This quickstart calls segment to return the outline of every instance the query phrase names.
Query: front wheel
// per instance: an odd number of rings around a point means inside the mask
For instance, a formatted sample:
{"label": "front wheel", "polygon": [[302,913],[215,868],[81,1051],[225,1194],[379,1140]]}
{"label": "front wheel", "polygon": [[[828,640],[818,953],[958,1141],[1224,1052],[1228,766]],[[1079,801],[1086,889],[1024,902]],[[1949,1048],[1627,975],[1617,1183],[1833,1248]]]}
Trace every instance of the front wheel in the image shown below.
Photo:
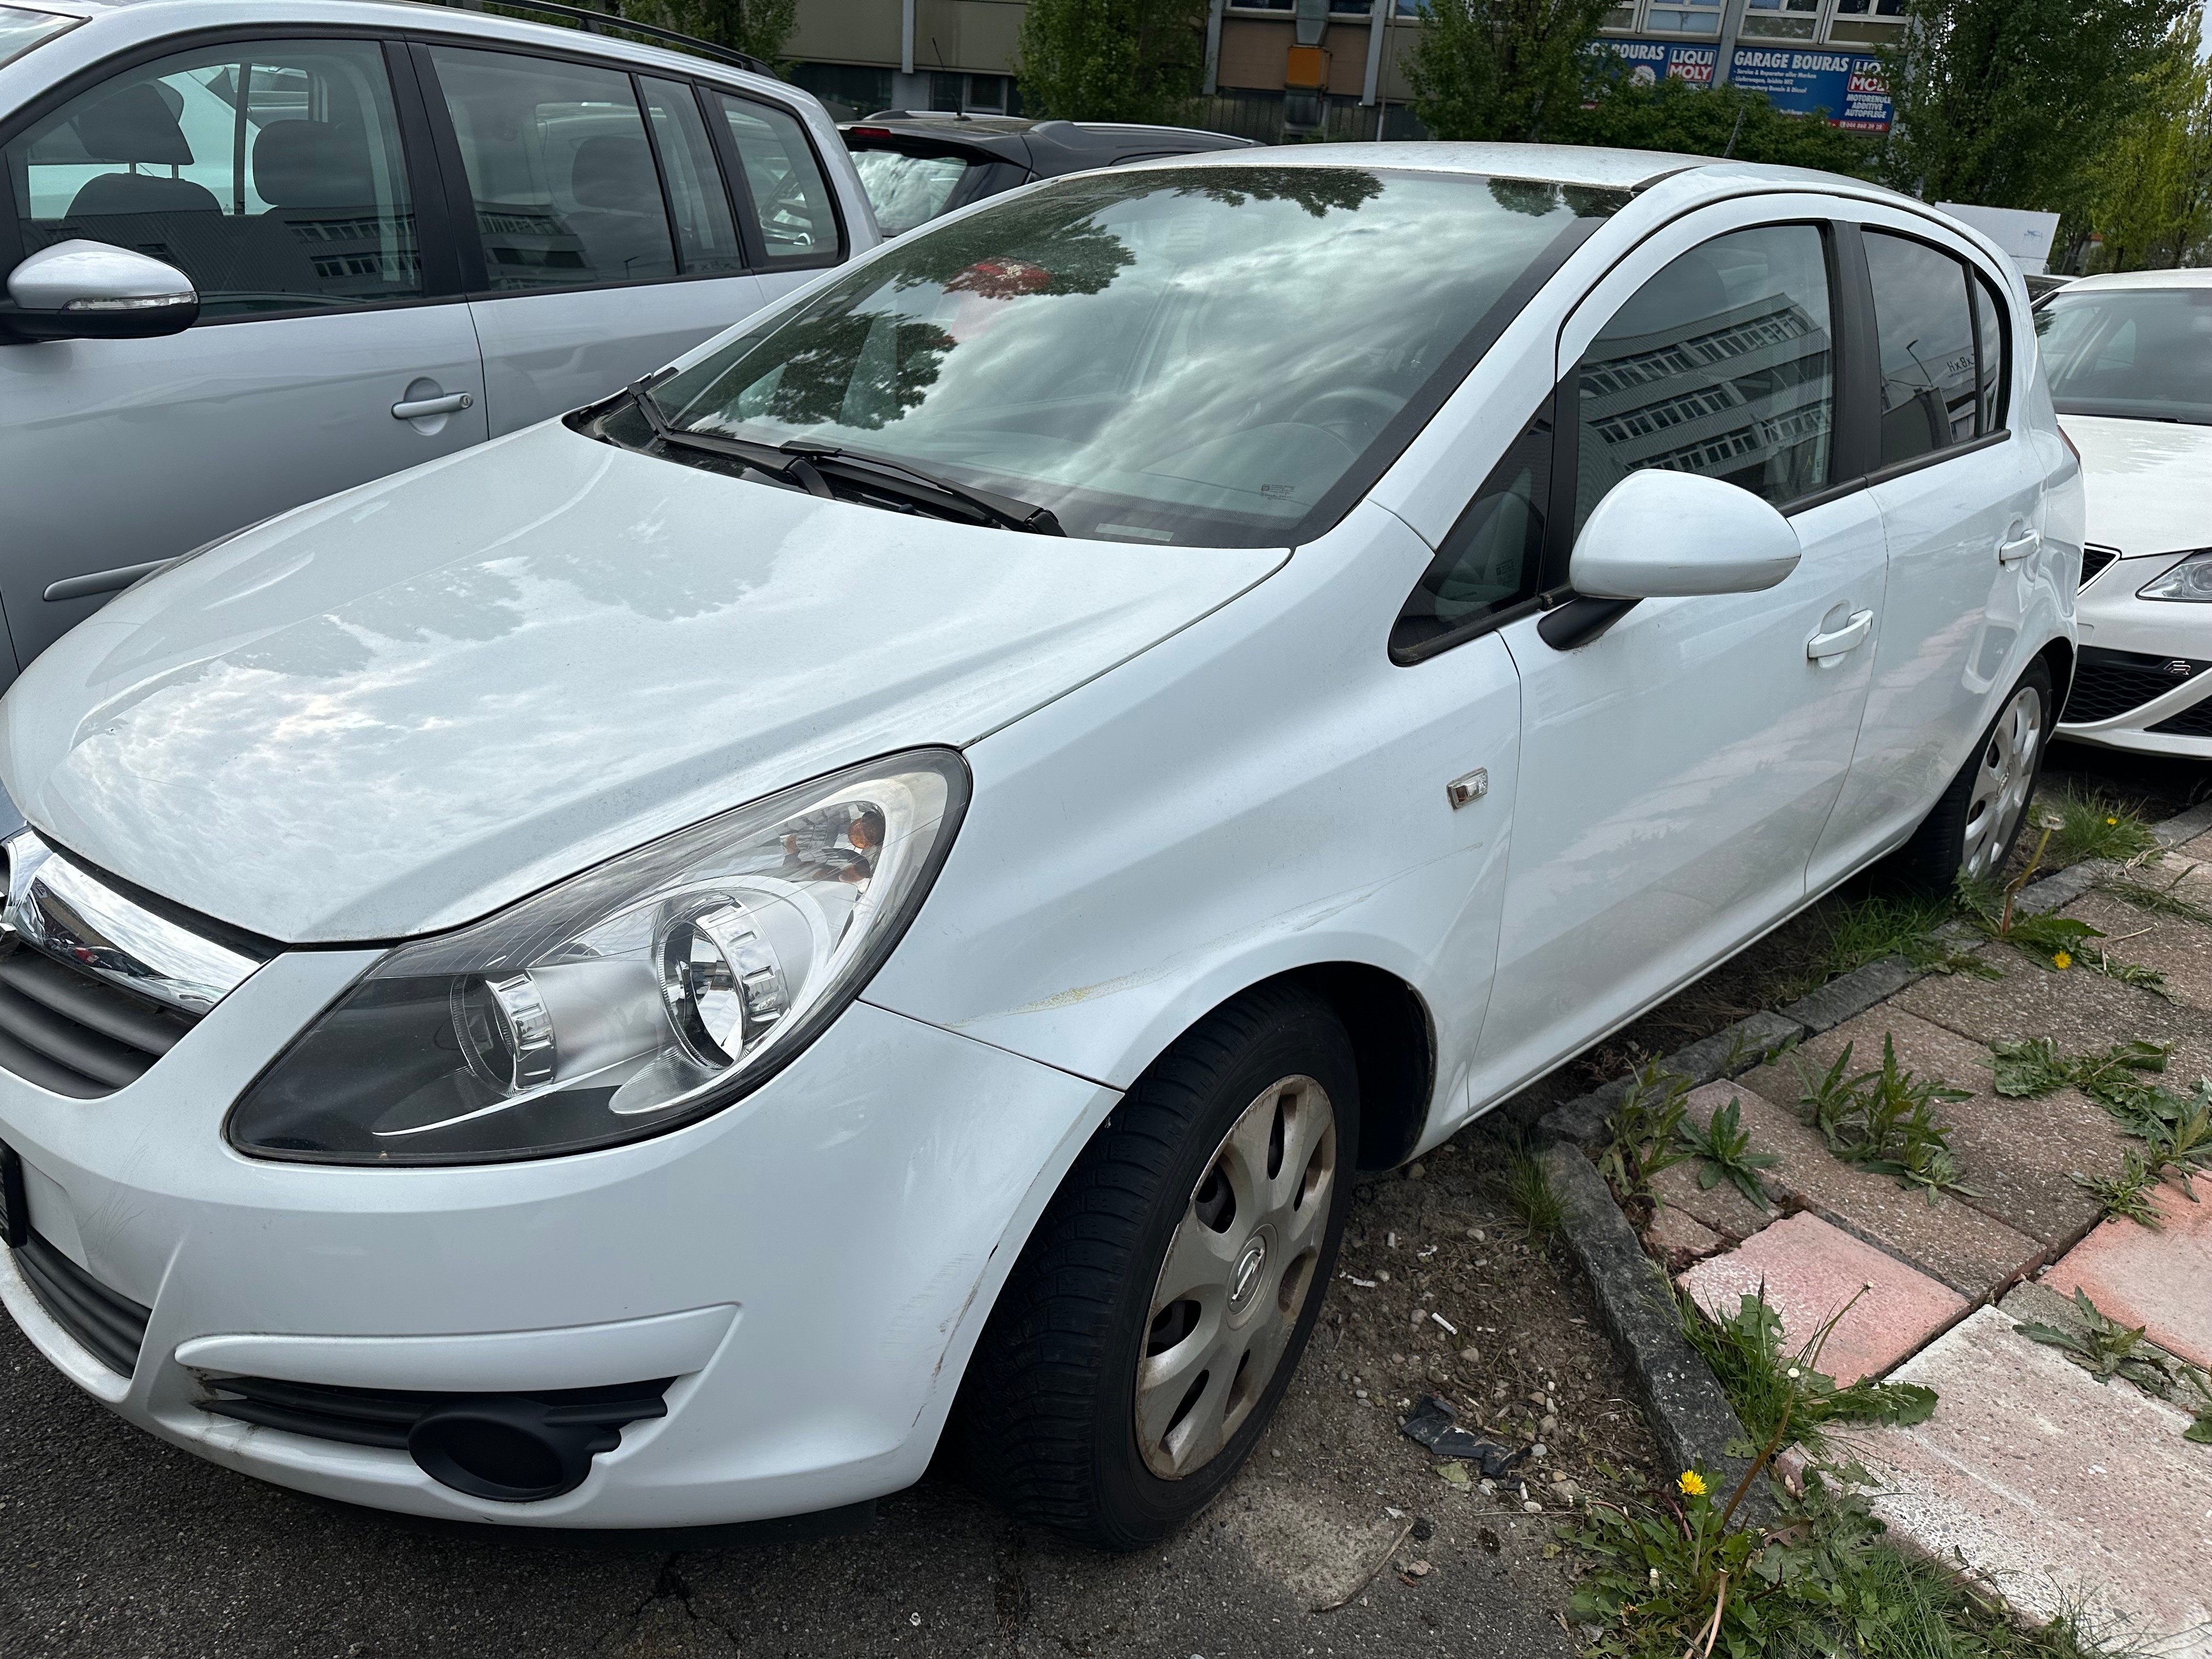
{"label": "front wheel", "polygon": [[1343,1230],[1358,1126],[1357,1078],[1348,1037],[1328,1006],[1295,988],[1269,987],[1218,1009],[1176,1042],[1127,1093],[1061,1185],[1000,1295],[963,1382],[953,1431],[963,1461],[981,1486],[1017,1515],[1104,1548],[1130,1550],[1157,1540],[1202,1510],[1237,1471],[1287,1387],[1322,1303]]}
{"label": "front wheel", "polygon": [[2047,664],[2039,659],[2022,675],[1976,749],[1896,859],[1896,872],[1905,885],[1933,894],[1947,890],[1961,878],[1972,880],[1994,878],[2002,869],[2019,836],[2035,790],[2056,713],[2053,681]]}

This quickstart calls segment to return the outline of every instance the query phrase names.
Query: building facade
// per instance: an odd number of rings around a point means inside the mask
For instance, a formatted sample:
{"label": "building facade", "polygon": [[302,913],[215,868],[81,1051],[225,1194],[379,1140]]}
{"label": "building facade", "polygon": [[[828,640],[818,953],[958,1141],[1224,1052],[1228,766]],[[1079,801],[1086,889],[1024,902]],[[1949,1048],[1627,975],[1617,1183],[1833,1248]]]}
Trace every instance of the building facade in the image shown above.
{"label": "building facade", "polygon": [[[1268,141],[1302,134],[1341,139],[1418,137],[1404,67],[1419,34],[1427,0],[1213,0],[1208,19],[1206,95],[1191,118],[1196,125]],[[1778,108],[1801,114],[1825,109],[1831,121],[1864,131],[1887,131],[1891,113],[1873,52],[1901,34],[1906,0],[1626,0],[1609,14],[1601,37],[1639,79],[1675,78],[1702,86],[1723,79],[1765,93]],[[842,115],[896,108],[1018,114],[1019,35],[1025,0],[801,0],[787,52],[799,81]]]}

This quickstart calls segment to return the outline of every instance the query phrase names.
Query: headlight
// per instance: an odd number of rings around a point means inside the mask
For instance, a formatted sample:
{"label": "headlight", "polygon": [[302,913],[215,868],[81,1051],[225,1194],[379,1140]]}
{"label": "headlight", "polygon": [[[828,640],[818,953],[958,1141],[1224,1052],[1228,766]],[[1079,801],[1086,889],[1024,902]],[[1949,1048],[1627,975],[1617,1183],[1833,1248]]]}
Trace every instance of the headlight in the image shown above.
{"label": "headlight", "polygon": [[2193,551],[2137,590],[2137,597],[2147,599],[2212,603],[2212,548]]}
{"label": "headlight", "polygon": [[238,1149],[264,1158],[361,1164],[477,1163],[571,1152],[657,1134],[725,1107],[775,1074],[852,1000],[904,931],[941,863],[968,798],[966,767],[955,752],[927,750],[867,763],[732,811],[606,863],[459,932],[396,947],[317,1019],[250,1089],[232,1112],[226,1133]]}

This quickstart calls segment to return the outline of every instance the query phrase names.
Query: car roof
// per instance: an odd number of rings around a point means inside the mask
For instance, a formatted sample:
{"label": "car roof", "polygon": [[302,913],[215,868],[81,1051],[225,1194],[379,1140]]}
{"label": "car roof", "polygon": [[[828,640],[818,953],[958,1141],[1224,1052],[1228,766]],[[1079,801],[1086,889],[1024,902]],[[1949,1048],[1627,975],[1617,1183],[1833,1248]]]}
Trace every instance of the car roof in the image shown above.
{"label": "car roof", "polygon": [[2113,289],[2185,289],[2212,288],[2212,268],[2178,268],[2101,274],[2082,277],[2068,284],[2064,291],[2069,294],[2080,291]]}
{"label": "car roof", "polygon": [[1805,168],[1743,162],[1692,154],[1567,145],[1423,141],[1286,146],[1257,151],[1247,149],[1177,158],[1174,166],[1249,166],[1263,160],[1270,167],[1377,167],[1525,179],[1595,187],[1638,190],[1679,173],[1697,170],[1717,182],[1756,185],[1791,185],[1816,189],[1849,188],[1855,193],[1879,192],[1862,181]]}

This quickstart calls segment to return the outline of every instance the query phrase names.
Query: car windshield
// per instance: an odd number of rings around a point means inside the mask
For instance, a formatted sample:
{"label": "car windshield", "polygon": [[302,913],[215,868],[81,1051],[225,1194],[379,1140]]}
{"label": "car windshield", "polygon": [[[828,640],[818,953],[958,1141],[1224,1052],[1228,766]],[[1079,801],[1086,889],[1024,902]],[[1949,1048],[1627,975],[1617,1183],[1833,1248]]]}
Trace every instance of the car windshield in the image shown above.
{"label": "car windshield", "polygon": [[1471,175],[1282,166],[1148,169],[1055,181],[900,240],[651,391],[669,428],[765,442],[836,446],[1051,509],[1069,536],[1225,547],[1285,544],[1340,516],[1456,383],[1490,332],[1481,326],[1517,279],[1578,222],[1620,206],[1620,192]]}
{"label": "car windshield", "polygon": [[76,26],[80,19],[13,6],[0,5],[0,65],[4,65],[43,42]]}
{"label": "car windshield", "polygon": [[971,167],[981,165],[962,156],[916,155],[889,149],[854,149],[852,158],[882,233],[886,238],[900,235],[937,216]]}
{"label": "car windshield", "polygon": [[2055,406],[2061,414],[2114,416],[2212,425],[2212,288],[2085,289],[2075,287],[2054,292],[2034,315]]}

